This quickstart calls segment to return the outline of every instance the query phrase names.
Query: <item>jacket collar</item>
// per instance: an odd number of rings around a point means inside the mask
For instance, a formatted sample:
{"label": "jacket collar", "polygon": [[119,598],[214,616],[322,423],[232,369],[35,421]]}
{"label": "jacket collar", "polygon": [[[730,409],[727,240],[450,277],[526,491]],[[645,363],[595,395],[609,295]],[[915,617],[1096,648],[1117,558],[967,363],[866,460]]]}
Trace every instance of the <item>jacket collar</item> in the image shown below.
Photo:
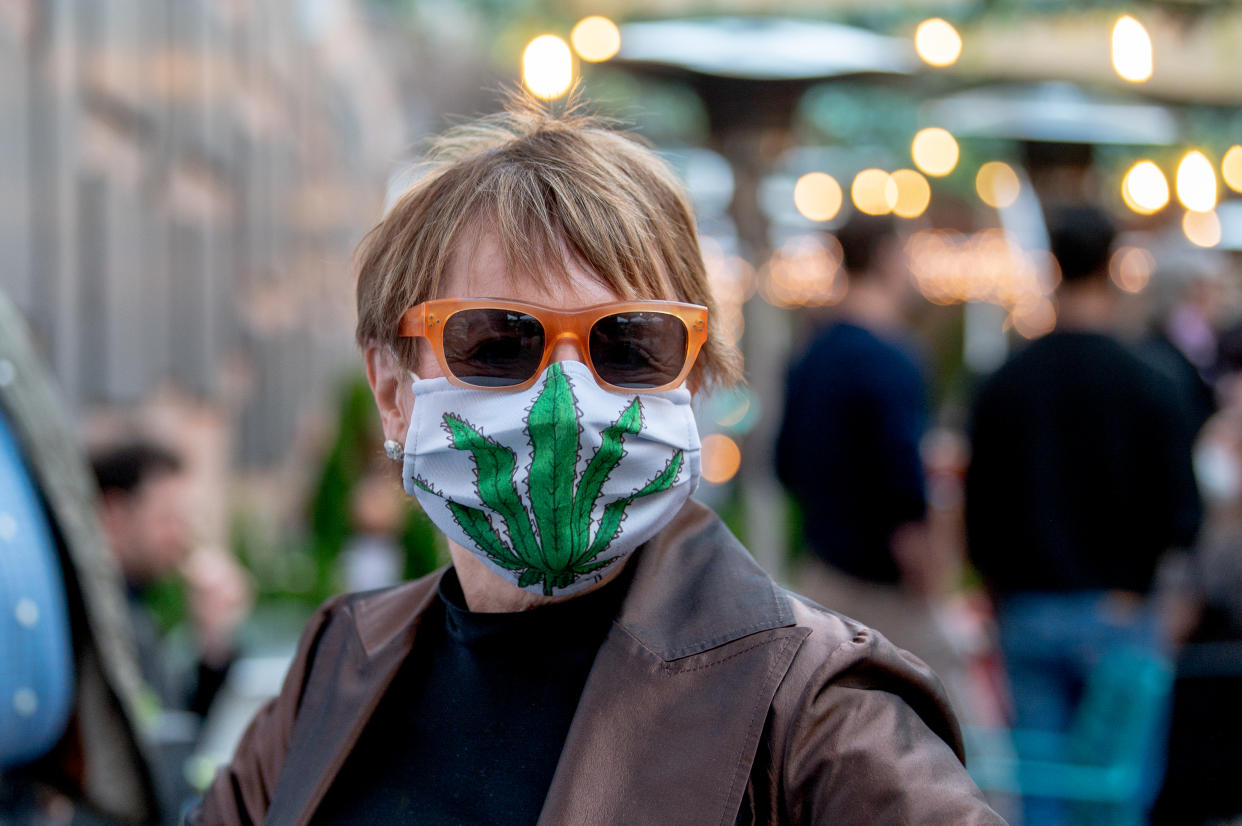
{"label": "jacket collar", "polygon": [[616,622],[646,647],[667,662],[697,654],[756,632],[794,624],[793,615],[788,600],[779,595],[776,586],[712,511],[693,500],[682,509],[672,522],[639,551],[632,583]]}
{"label": "jacket collar", "polygon": [[[635,553],[633,578],[615,623],[666,662],[700,653],[759,631],[794,624],[790,603],[716,515],[704,505],[690,500],[661,532]],[[436,596],[443,571],[429,577],[358,599],[353,606],[357,630],[365,652],[373,658],[390,645],[409,650],[416,626]]]}
{"label": "jacket collar", "polygon": [[[614,625],[597,655],[574,718],[540,821],[544,824],[615,822],[639,788],[655,812],[736,812],[761,733],[767,707],[806,631],[795,628],[790,604],[715,515],[702,505],[689,502],[660,534],[635,554],[633,578]],[[335,679],[304,696],[293,738],[302,745],[292,749],[274,793],[268,823],[306,824],[412,646],[419,625],[435,598],[443,572],[395,588],[353,598],[348,606],[358,645],[328,645],[319,658]],[[722,652],[711,650],[772,628],[780,630]]]}

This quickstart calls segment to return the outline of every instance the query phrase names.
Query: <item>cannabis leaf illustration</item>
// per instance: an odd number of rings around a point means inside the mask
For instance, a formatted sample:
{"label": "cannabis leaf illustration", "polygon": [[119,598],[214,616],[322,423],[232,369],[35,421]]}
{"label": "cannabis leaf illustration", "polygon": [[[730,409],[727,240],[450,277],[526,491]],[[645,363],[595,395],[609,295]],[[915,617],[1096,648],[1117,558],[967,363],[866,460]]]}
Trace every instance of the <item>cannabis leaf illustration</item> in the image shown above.
{"label": "cannabis leaf illustration", "polygon": [[[677,451],[658,474],[628,496],[606,504],[598,527],[592,537],[592,515],[604,485],[624,454],[624,437],[639,434],[643,426],[641,401],[635,396],[612,424],[602,432],[602,442],[590,460],[575,491],[575,472],[579,460],[581,427],[572,385],[558,362],[549,367],[547,379],[525,419],[525,429],[533,451],[527,481],[529,513],[514,484],[516,457],[511,449],[483,435],[461,416],[449,412],[442,417],[454,448],[470,452],[476,469],[476,484],[480,501],[499,516],[509,541],[497,533],[485,511],[446,500],[455,521],[490,559],[505,569],[518,572],[518,584],[523,587],[542,584],[544,595],[568,586],[582,576],[607,566],[615,559],[596,560],[620,533],[624,514],[633,501],[668,489],[675,481],[683,463],[683,452]],[[429,492],[436,493],[423,479],[414,482]]]}

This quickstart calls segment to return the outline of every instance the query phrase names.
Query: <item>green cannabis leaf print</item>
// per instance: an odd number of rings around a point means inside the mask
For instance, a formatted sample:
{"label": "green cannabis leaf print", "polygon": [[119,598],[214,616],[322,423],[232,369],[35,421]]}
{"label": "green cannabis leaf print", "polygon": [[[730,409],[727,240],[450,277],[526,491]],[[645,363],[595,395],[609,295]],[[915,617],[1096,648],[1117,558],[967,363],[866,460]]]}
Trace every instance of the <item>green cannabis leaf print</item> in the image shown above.
{"label": "green cannabis leaf print", "polygon": [[[541,585],[546,596],[611,563],[615,558],[597,560],[620,533],[625,510],[636,500],[670,488],[684,463],[682,451],[677,451],[660,472],[633,493],[607,504],[593,535],[592,516],[604,484],[623,457],[625,437],[642,433],[642,407],[636,395],[602,434],[602,441],[574,487],[581,450],[579,439],[582,428],[572,385],[558,362],[548,368],[547,380],[523,422],[533,452],[526,483],[529,512],[515,485],[516,457],[512,450],[483,435],[461,416],[449,412],[442,417],[454,449],[469,451],[476,468],[476,485],[480,501],[500,518],[510,541],[506,542],[483,511],[447,499],[447,504],[457,524],[495,564],[517,573],[519,587]],[[436,493],[425,480],[414,480],[421,488]]]}

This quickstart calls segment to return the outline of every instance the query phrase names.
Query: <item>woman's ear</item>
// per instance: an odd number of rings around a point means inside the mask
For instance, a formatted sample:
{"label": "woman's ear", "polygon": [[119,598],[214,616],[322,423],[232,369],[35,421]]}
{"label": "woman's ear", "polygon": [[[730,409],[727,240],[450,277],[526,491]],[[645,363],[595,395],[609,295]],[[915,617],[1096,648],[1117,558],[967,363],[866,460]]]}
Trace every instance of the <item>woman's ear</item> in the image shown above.
{"label": "woman's ear", "polygon": [[385,438],[404,444],[412,412],[413,400],[410,384],[410,375],[389,349],[373,341],[365,348],[364,359],[367,378],[377,405]]}

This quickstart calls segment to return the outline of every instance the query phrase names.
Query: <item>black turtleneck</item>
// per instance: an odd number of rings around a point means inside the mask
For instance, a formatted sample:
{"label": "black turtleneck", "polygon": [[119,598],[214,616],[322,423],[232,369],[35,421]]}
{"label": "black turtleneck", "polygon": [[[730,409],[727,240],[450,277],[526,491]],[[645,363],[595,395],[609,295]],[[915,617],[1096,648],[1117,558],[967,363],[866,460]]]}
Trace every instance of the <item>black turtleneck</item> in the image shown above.
{"label": "black turtleneck", "polygon": [[390,824],[533,824],[537,821],[589,671],[626,591],[627,574],[588,595],[518,613],[479,613],[468,611],[455,570],[450,569],[441,581],[438,604],[425,616],[413,650],[395,677],[315,815],[313,823]]}

